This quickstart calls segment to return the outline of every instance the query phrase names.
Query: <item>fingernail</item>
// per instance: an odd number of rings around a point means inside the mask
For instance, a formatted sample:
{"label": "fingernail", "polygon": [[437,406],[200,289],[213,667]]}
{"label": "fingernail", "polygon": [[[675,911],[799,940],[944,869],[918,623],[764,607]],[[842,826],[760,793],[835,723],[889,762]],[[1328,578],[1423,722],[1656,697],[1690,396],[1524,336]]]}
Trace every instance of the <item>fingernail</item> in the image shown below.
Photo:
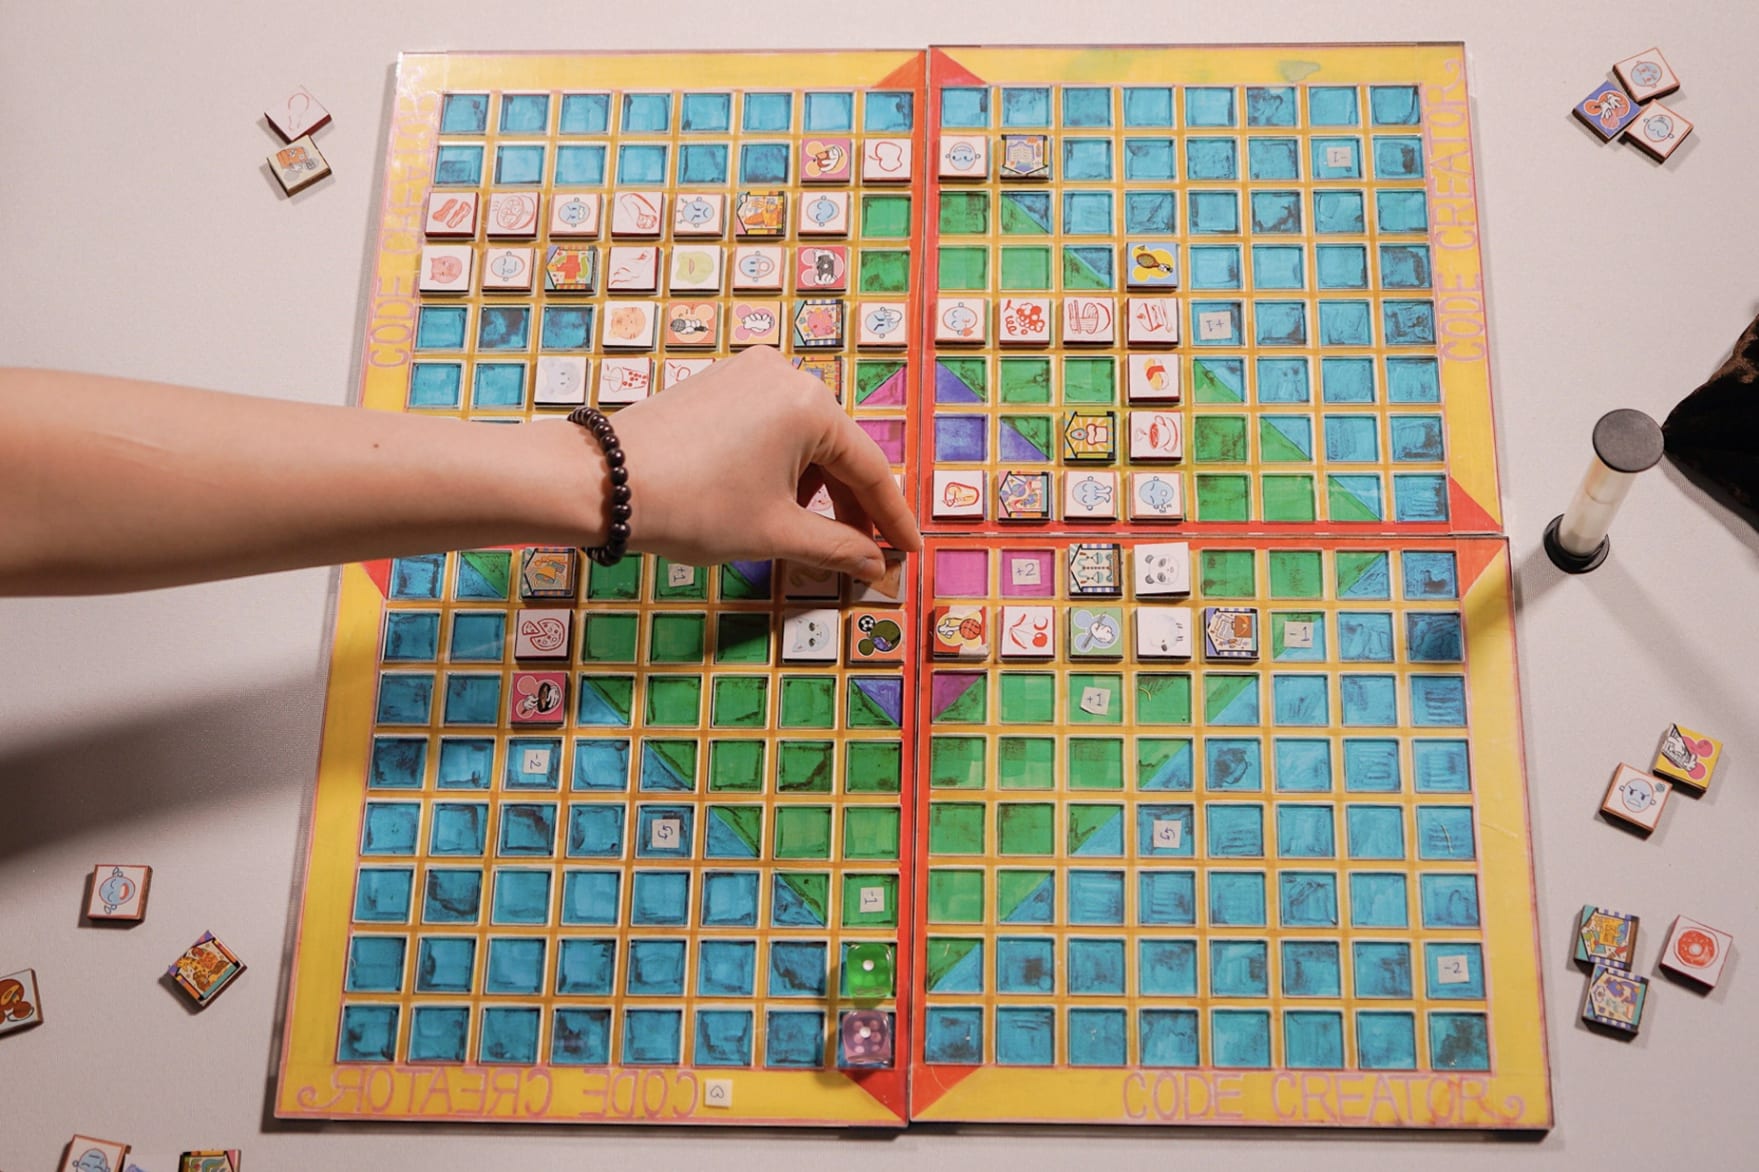
{"label": "fingernail", "polygon": [[870,559],[863,561],[854,573],[854,577],[865,583],[871,583],[884,576],[885,564],[883,559]]}

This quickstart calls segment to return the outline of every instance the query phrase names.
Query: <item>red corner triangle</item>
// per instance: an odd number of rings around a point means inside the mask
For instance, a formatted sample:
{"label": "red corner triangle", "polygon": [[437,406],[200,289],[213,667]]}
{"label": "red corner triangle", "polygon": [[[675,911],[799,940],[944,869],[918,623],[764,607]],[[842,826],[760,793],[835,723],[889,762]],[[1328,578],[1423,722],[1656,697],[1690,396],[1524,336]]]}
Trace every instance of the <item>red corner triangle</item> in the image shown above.
{"label": "red corner triangle", "polygon": [[909,1087],[906,1069],[901,1067],[889,1070],[845,1071],[850,1080],[877,1102],[886,1107],[900,1123],[907,1123],[909,1119]]}
{"label": "red corner triangle", "polygon": [[908,61],[875,83],[872,88],[888,89],[893,88],[921,88],[925,74],[925,53],[913,53]]}
{"label": "red corner triangle", "polygon": [[380,559],[361,563],[362,568],[380,591],[381,595],[388,598],[391,563],[391,559]]}
{"label": "red corner triangle", "polygon": [[938,49],[931,49],[931,74],[937,86],[976,84],[983,84],[985,81],[955,61],[946,50]]}
{"label": "red corner triangle", "polygon": [[1468,538],[1456,542],[1456,572],[1458,576],[1458,591],[1462,599],[1483,573],[1508,548],[1503,538]]}
{"label": "red corner triangle", "polygon": [[1502,524],[1463,489],[1453,477],[1448,477],[1449,500],[1449,529],[1456,534],[1501,534]]}
{"label": "red corner triangle", "polygon": [[922,1066],[917,1068],[912,1086],[911,1101],[912,1118],[920,1118],[925,1111],[965,1079],[978,1071],[979,1066]]}

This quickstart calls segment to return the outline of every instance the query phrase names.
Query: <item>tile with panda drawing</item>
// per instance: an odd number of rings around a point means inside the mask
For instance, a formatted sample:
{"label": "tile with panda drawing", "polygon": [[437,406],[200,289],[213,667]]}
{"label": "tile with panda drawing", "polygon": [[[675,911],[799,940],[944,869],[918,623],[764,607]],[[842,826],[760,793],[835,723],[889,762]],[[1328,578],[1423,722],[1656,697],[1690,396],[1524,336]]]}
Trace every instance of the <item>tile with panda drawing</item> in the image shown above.
{"label": "tile with panda drawing", "polygon": [[599,405],[626,405],[647,398],[652,392],[654,377],[654,360],[648,357],[608,356],[600,361],[598,390],[596,401]]}
{"label": "tile with panda drawing", "polygon": [[785,662],[800,663],[835,663],[838,658],[838,642],[841,628],[839,611],[835,608],[790,609],[783,612],[781,655]]}
{"label": "tile with panda drawing", "polygon": [[1064,474],[1063,517],[1069,520],[1115,520],[1118,516],[1118,474],[1112,470],[1084,471],[1073,470]]}
{"label": "tile with panda drawing", "polygon": [[1184,500],[1183,479],[1178,473],[1131,472],[1129,476],[1129,514],[1132,521],[1177,522],[1184,520]]}
{"label": "tile with panda drawing", "polygon": [[674,202],[672,217],[672,233],[674,237],[700,237],[719,238],[724,234],[726,223],[726,195],[722,193],[693,193],[678,195]]}
{"label": "tile with panda drawing", "polygon": [[1185,542],[1140,543],[1131,550],[1135,594],[1139,598],[1161,596],[1188,595],[1191,591],[1191,556],[1189,543]]}
{"label": "tile with panda drawing", "polygon": [[485,221],[485,231],[488,238],[533,239],[538,232],[541,197],[533,192],[498,192],[490,194]]}
{"label": "tile with panda drawing", "polygon": [[468,245],[425,245],[421,252],[418,282],[419,291],[425,293],[469,293],[474,272],[474,249]]}
{"label": "tile with panda drawing", "polygon": [[1135,610],[1136,632],[1136,654],[1139,659],[1191,659],[1193,652],[1193,617],[1190,607],[1166,606],[1144,606]]}
{"label": "tile with panda drawing", "polygon": [[548,235],[552,238],[596,238],[600,230],[603,197],[597,193],[567,193],[557,195],[552,198],[548,224]]}
{"label": "tile with panda drawing", "polygon": [[1146,354],[1130,354],[1127,359],[1127,392],[1129,400],[1134,403],[1179,403],[1182,396],[1179,359],[1176,355],[1150,353]]}

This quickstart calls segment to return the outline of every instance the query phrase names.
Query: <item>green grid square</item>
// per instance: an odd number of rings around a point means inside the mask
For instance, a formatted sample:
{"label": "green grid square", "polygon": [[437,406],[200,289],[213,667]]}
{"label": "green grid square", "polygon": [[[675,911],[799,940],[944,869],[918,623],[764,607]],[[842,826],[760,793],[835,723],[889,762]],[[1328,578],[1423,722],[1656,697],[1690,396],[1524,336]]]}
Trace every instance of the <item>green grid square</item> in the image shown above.
{"label": "green grid square", "polygon": [[945,924],[974,924],[983,922],[984,904],[983,894],[984,873],[980,870],[929,869],[927,889],[927,918],[930,923]]}
{"label": "green grid square", "polygon": [[774,815],[774,857],[778,859],[829,859],[831,851],[831,806],[785,806],[776,807]]}
{"label": "green grid square", "polygon": [[903,294],[909,290],[910,256],[905,251],[863,249],[860,258],[859,290],[863,292],[876,293]]}
{"label": "green grid square", "polygon": [[997,775],[999,788],[1045,790],[1055,788],[1056,741],[1054,737],[1004,737],[998,739],[998,756]]}
{"label": "green grid square", "polygon": [[1043,724],[1055,722],[1056,675],[1051,672],[1024,672],[1004,671],[1000,678],[1000,718],[1003,723],[1022,723]]}
{"label": "green grid square", "polygon": [[631,613],[605,613],[588,611],[582,618],[583,630],[581,648],[582,663],[636,663],[639,635],[639,616]]}
{"label": "green grid square", "polygon": [[1250,477],[1244,474],[1223,474],[1199,473],[1196,477],[1197,518],[1201,521],[1242,522],[1250,520]]}
{"label": "green grid square", "polygon": [[1245,416],[1198,414],[1192,423],[1192,457],[1197,462],[1245,463],[1249,458],[1247,421]]}
{"label": "green grid square", "polygon": [[1121,739],[1101,737],[1071,737],[1067,744],[1067,787],[1071,790],[1122,790],[1124,786],[1124,744]]}
{"label": "green grid square", "polygon": [[1262,516],[1265,521],[1292,522],[1310,522],[1316,519],[1316,506],[1314,480],[1311,474],[1266,474],[1261,476]]}
{"label": "green grid square", "polygon": [[981,803],[963,803],[931,802],[929,812],[929,854],[934,855],[983,855],[985,846],[985,805]]}
{"label": "green grid square", "polygon": [[870,741],[850,741],[846,745],[844,792],[849,793],[898,793],[901,789],[902,744],[898,742]]}
{"label": "green grid square", "polygon": [[1070,803],[1067,807],[1066,850],[1069,855],[1076,855],[1089,839],[1104,830],[1111,822],[1121,820],[1123,812],[1122,805],[1110,804]]}
{"label": "green grid square", "polygon": [[988,376],[987,361],[980,357],[962,357],[949,356],[937,358],[937,364],[955,376],[975,393],[980,401],[988,401]]}
{"label": "green grid square", "polygon": [[589,600],[632,601],[639,599],[643,558],[632,556],[610,566],[589,562],[587,575],[586,596]]}
{"label": "green grid square", "polygon": [[1268,553],[1270,596],[1274,598],[1305,599],[1317,599],[1323,597],[1323,553],[1318,550],[1273,550]]}
{"label": "green grid square", "polygon": [[1256,596],[1256,568],[1255,551],[1250,549],[1204,549],[1200,557],[1200,589],[1205,598],[1248,599]]}
{"label": "green grid square", "polygon": [[[1122,675],[1117,673],[1070,673],[1068,677],[1067,722],[1072,725],[1119,724],[1124,720],[1124,692]],[[1088,700],[1087,692],[1090,688],[1106,695],[1105,711],[1101,713],[1092,712],[1082,705]]]}
{"label": "green grid square", "polygon": [[657,612],[652,615],[650,629],[649,661],[653,663],[701,663],[704,658],[706,639],[706,615],[698,613],[681,613]]}
{"label": "green grid square", "polygon": [[716,663],[766,665],[770,660],[770,615],[759,612],[724,612],[717,615],[715,659]]}
{"label": "green grid square", "polygon": [[[708,573],[704,567],[686,566],[663,557],[655,557],[654,597],[658,601],[706,601],[708,594]],[[672,584],[672,573],[675,568],[681,571],[687,568],[690,572],[689,580]]]}
{"label": "green grid square", "polygon": [[959,788],[980,789],[984,787],[986,776],[987,741],[982,736],[936,736],[931,738],[929,780],[931,788]]}
{"label": "green grid square", "polygon": [[911,229],[911,197],[903,194],[863,194],[861,202],[861,227],[863,236],[872,239],[908,239]]}
{"label": "green grid square", "polygon": [[900,852],[901,812],[897,807],[864,805],[845,807],[844,814],[842,857],[846,859],[879,860],[896,860]]}
{"label": "green grid square", "polygon": [[[1139,737],[1135,741],[1137,769],[1136,784],[1138,789],[1153,791],[1173,791],[1189,789],[1190,761],[1192,742],[1188,737]],[[1182,756],[1186,759],[1186,785],[1167,784],[1173,777],[1163,777],[1163,771],[1170,771],[1170,764]]]}
{"label": "green grid square", "polygon": [[1051,362],[1045,358],[1003,357],[999,364],[999,395],[1001,402],[1011,404],[1048,404],[1052,401],[1051,386]]}
{"label": "green grid square", "polygon": [[697,725],[701,719],[702,678],[696,675],[649,675],[646,682],[646,723],[650,726],[683,727]]}
{"label": "green grid square", "polygon": [[765,776],[765,743],[758,739],[714,739],[709,746],[708,790],[713,791],[742,792],[763,792]]}
{"label": "green grid square", "polygon": [[830,793],[833,787],[834,773],[834,741],[797,741],[785,740],[779,743],[776,776],[777,793]]}
{"label": "green grid square", "polygon": [[962,693],[933,716],[933,723],[939,725],[968,724],[981,724],[986,722],[988,707],[987,702],[989,678],[986,674],[977,673]]}
{"label": "green grid square", "polygon": [[[845,927],[895,927],[898,922],[898,898],[899,882],[896,874],[845,874],[842,884],[842,909],[841,924]],[[860,910],[863,889],[878,888],[882,893],[882,910],[866,912]]]}
{"label": "green grid square", "polygon": [[1040,246],[1002,246],[1000,250],[999,266],[1000,288],[1005,291],[1051,291],[1051,249]]}
{"label": "green grid square", "polygon": [[997,869],[996,874],[996,890],[997,922],[1007,923],[1011,914],[1024,902],[1034,897],[1040,889],[1053,880],[1055,872],[1047,869]]}
{"label": "green grid square", "polygon": [[1191,677],[1187,674],[1165,674],[1143,673],[1136,677],[1136,721],[1140,724],[1190,724],[1192,709],[1192,690]]}
{"label": "green grid square", "polygon": [[989,197],[986,191],[942,191],[940,198],[939,215],[939,232],[943,235],[987,235],[989,222]]}
{"label": "green grid square", "polygon": [[1063,362],[1063,400],[1065,404],[1108,404],[1117,402],[1115,359],[1107,357],[1064,357]]}
{"label": "green grid square", "polygon": [[997,805],[997,831],[998,853],[1002,855],[1053,855],[1055,851],[1055,805],[1048,803],[1030,803],[1004,802]]}
{"label": "green grid square", "polygon": [[988,289],[988,247],[980,246],[942,246],[939,250],[937,272],[939,289],[953,291],[984,291]]}
{"label": "green grid square", "polygon": [[769,678],[765,676],[716,676],[712,685],[710,724],[716,728],[762,728],[767,726],[767,703]]}
{"label": "green grid square", "polygon": [[790,675],[781,679],[779,728],[831,728],[835,726],[837,677],[828,675],[810,676]]}

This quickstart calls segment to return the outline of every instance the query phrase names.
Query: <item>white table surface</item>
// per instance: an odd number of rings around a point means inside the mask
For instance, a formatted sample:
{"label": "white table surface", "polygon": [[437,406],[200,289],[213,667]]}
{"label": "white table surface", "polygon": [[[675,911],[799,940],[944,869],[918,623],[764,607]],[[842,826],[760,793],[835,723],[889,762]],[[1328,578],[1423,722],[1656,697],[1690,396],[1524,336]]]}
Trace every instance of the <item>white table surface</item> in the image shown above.
{"label": "white table surface", "polygon": [[[1566,579],[1547,564],[1537,539],[1582,472],[1592,420],[1616,405],[1663,415],[1713,369],[1759,306],[1751,52],[1759,40],[1759,6],[1710,0],[1486,3],[1218,2],[806,3],[536,3],[316,0],[280,5],[0,0],[0,364],[80,368],[323,403],[345,403],[353,383],[394,61],[401,49],[919,46],[931,43],[1464,40],[1468,45],[1504,493],[1520,598],[1519,644],[1557,1128],[1541,1139],[1490,1141],[1474,1137],[1031,1128],[919,1129],[881,1139],[820,1133],[277,1124],[267,1109],[320,720],[331,571],[315,570],[129,597],[0,602],[0,971],[35,966],[50,1019],[44,1027],[0,1039],[0,1169],[51,1170],[72,1132],[129,1140],[146,1172],[167,1172],[184,1146],[241,1146],[252,1171],[319,1168],[820,1167],[1155,1165],[1201,1159],[1241,1168],[1580,1167],[1751,1167],[1759,1115],[1751,1104],[1759,972],[1741,953],[1759,946],[1750,845],[1759,803],[1759,707],[1748,666],[1759,662],[1759,539],[1666,469],[1640,481],[1616,527],[1613,558],[1593,576]],[[1644,915],[1640,971],[1652,971],[1666,923],[1682,911],[1736,933],[1736,956],[1711,997],[1657,980],[1642,1035],[1630,1045],[1587,1033],[1576,1019],[1583,982],[1565,950],[1577,908],[1591,900]],[[1614,61],[1658,42],[1681,75],[1696,134],[1664,169],[1625,146],[1597,146],[1567,114]],[[1727,738],[1713,796],[1677,807],[1647,843],[1596,819],[1600,790],[1620,756],[1639,762],[1671,719]],[[260,166],[272,143],[258,116],[268,98],[302,82],[336,115],[321,141],[337,176],[289,203]],[[168,960],[204,927],[217,931],[253,967],[213,1010],[194,1017],[157,980]],[[78,927],[83,880],[96,860],[150,861],[157,870],[147,922],[125,931]]]}

